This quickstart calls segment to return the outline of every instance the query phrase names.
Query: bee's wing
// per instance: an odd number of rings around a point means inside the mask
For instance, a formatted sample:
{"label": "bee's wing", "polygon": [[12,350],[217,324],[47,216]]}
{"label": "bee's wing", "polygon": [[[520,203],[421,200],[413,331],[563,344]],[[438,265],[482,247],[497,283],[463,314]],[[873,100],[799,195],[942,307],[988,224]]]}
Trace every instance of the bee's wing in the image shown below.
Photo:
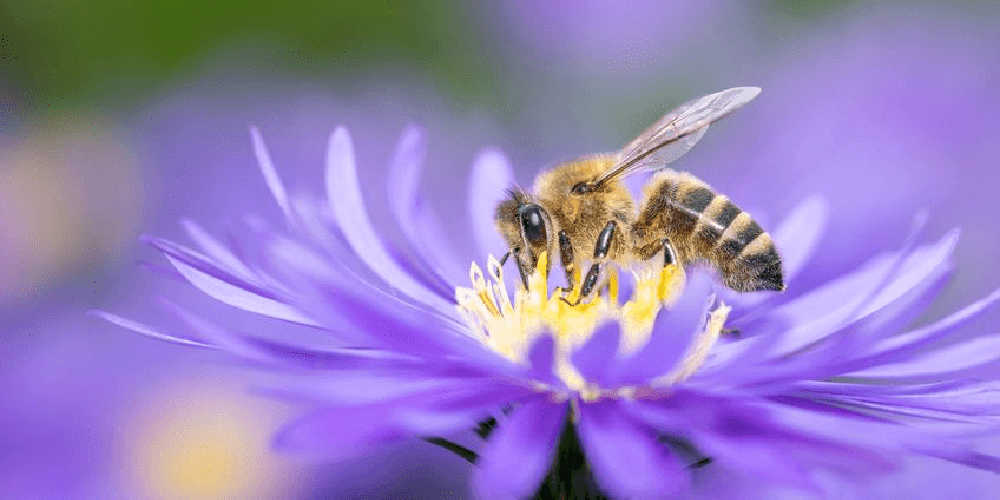
{"label": "bee's wing", "polygon": [[762,90],[757,87],[736,87],[698,98],[688,102],[668,113],[623,148],[619,153],[615,165],[594,182],[600,184],[614,177],[626,176],[641,170],[658,170],[681,157],[697,143],[708,129],[709,125],[755,98]]}

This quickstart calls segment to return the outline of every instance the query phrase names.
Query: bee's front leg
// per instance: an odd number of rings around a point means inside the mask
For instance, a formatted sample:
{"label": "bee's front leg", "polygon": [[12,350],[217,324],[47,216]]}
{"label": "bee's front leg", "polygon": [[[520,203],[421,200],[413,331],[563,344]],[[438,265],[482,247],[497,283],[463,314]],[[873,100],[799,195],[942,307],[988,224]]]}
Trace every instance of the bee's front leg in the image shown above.
{"label": "bee's front leg", "polygon": [[616,221],[609,221],[599,234],[595,247],[593,258],[593,263],[587,273],[583,281],[580,295],[575,302],[571,302],[562,297],[563,301],[573,306],[577,305],[594,291],[600,276],[601,267],[606,261],[617,225]]}
{"label": "bee's front leg", "polygon": [[[513,254],[515,263],[519,272],[520,277],[525,290],[529,290],[528,275],[530,274],[526,269],[526,265],[522,260],[521,249],[520,247],[516,247],[506,254],[501,262],[501,266],[506,260],[509,255]],[[530,255],[530,250],[528,250],[528,255]]]}
{"label": "bee's front leg", "polygon": [[568,236],[565,231],[560,231],[558,234],[559,239],[560,259],[566,275],[567,282],[567,286],[562,286],[556,288],[565,295],[571,293],[575,286],[574,277],[575,268],[574,259],[574,251]]}

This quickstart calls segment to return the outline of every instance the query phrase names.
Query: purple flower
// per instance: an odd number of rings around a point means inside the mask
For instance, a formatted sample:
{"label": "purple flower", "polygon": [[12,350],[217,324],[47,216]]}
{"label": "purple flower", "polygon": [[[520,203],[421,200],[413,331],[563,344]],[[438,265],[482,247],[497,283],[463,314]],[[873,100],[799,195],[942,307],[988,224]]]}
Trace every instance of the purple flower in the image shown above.
{"label": "purple flower", "polygon": [[[788,293],[737,294],[717,288],[705,270],[622,269],[612,275],[607,291],[590,304],[572,307],[555,298],[541,264],[526,289],[512,284],[495,258],[472,264],[465,279],[460,269],[477,256],[506,251],[491,227],[493,205],[513,178],[501,153],[485,152],[475,162],[469,187],[470,251],[457,252],[418,189],[425,145],[419,130],[406,130],[387,172],[388,207],[403,238],[389,238],[370,219],[363,200],[353,144],[345,128],[332,133],[326,157],[325,200],[288,194],[259,133],[252,131],[253,145],[263,176],[285,220],[276,228],[255,219],[229,240],[217,239],[191,222],[185,225],[196,247],[150,237],[177,273],[212,299],[249,312],[256,318],[237,327],[216,324],[206,311],[173,306],[188,328],[168,332],[103,312],[105,319],[154,338],[222,351],[272,375],[261,391],[315,407],[277,436],[277,446],[336,459],[398,440],[421,438],[455,452],[475,464],[471,489],[481,497],[525,497],[538,491],[562,498],[591,488],[615,497],[640,498],[730,487],[820,489],[817,473],[862,478],[893,469],[908,456],[921,455],[1000,472],[999,459],[976,449],[970,441],[994,431],[999,408],[991,371],[997,367],[999,338],[962,330],[962,326],[1000,299],[999,291],[935,322],[910,327],[945,284],[958,233],[926,241],[921,217],[900,247],[873,254],[861,267],[839,270],[834,280],[797,290],[828,212],[822,199],[807,199],[772,234],[784,257]],[[274,319],[301,326],[302,335],[268,336]]]}

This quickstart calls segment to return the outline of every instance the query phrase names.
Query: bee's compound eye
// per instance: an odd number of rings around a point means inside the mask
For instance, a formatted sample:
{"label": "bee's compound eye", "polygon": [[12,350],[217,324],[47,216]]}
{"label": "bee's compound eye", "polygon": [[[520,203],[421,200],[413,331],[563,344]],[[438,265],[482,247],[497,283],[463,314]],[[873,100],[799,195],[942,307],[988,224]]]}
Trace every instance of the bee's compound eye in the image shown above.
{"label": "bee's compound eye", "polygon": [[545,245],[547,242],[547,236],[545,224],[542,214],[542,210],[540,206],[533,204],[525,204],[518,208],[518,213],[525,237],[531,245]]}
{"label": "bee's compound eye", "polygon": [[591,191],[590,185],[585,182],[580,182],[575,184],[572,189],[572,193],[577,194],[584,194]]}

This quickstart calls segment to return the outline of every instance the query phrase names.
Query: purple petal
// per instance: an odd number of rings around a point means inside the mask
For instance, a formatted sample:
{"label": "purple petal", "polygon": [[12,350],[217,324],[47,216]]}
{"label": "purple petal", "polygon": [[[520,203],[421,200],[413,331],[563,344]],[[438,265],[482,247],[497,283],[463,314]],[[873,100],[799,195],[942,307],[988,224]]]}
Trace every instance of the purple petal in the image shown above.
{"label": "purple petal", "polygon": [[662,498],[676,495],[687,489],[690,480],[682,465],[667,449],[665,445],[658,443],[654,433],[633,421],[619,408],[616,402],[601,403],[580,405],[580,419],[577,425],[587,460],[593,469],[599,486],[611,496],[617,498]]}
{"label": "purple petal", "polygon": [[329,459],[345,458],[365,451],[373,447],[408,438],[446,434],[472,428],[476,422],[493,414],[504,404],[538,394],[526,389],[507,386],[494,386],[469,383],[460,391],[442,392],[436,389],[368,405],[358,406],[339,406],[320,409],[290,423],[275,438],[276,447],[322,456]]}
{"label": "purple petal", "polygon": [[530,349],[527,357],[529,368],[527,375],[531,379],[550,384],[561,385],[561,383],[555,374],[554,370],[555,340],[551,335],[541,335],[534,342]]}
{"label": "purple petal", "polygon": [[[723,366],[713,366],[716,377],[740,378],[745,382],[776,384],[809,378],[825,378],[873,365],[859,357],[861,353],[870,352],[877,339],[893,334],[922,312],[922,307],[930,302],[943,285],[952,267],[946,259],[954,247],[954,232],[937,244],[918,249],[907,259],[892,265],[905,272],[873,297],[873,301],[858,318],[836,327],[830,326],[833,321],[821,320],[816,323],[835,329],[819,338],[828,342],[815,344],[811,349],[799,351],[780,366],[761,364],[763,354],[772,350],[772,346],[781,336],[762,335],[730,345],[722,346],[713,354]],[[805,326],[779,335],[800,335]],[[840,317],[851,316],[853,309],[844,306]],[[927,263],[927,268],[919,268],[913,261]]]}
{"label": "purple petal", "polygon": [[450,237],[443,228],[445,227],[430,205],[426,203],[422,203],[414,210],[412,223],[417,232],[421,234],[419,246],[428,257],[439,266],[439,270],[446,282],[452,285],[467,282],[470,259],[461,257],[456,253]]}
{"label": "purple petal", "polygon": [[257,385],[254,392],[260,394],[302,404],[345,407],[376,404],[391,400],[415,400],[426,395],[443,394],[459,390],[468,390],[482,381],[455,379],[442,379],[423,376],[414,377],[412,373],[373,373],[365,371],[339,371],[325,374],[316,372],[298,373],[283,373],[284,377],[271,377],[266,381]]}
{"label": "purple petal", "polygon": [[418,203],[418,189],[424,160],[426,156],[426,142],[421,130],[411,126],[404,130],[395,151],[388,175],[388,180],[386,184],[389,204],[393,213],[400,225],[400,229],[412,240],[418,240],[411,226],[405,224],[407,217]]}
{"label": "purple petal", "polygon": [[228,353],[251,361],[283,365],[287,367],[332,370],[341,370],[360,369],[401,372],[414,370],[416,358],[390,352],[373,349],[339,348],[332,348],[321,350],[297,346],[242,334],[220,326],[205,318],[189,311],[182,307],[168,302],[167,304],[180,319],[210,345],[221,349]]}
{"label": "purple petal", "polygon": [[648,343],[637,352],[623,359],[617,360],[614,380],[616,384],[631,384],[641,382],[673,370],[686,352],[695,336],[703,329],[708,312],[715,299],[710,294],[712,283],[707,273],[692,273],[681,299],[669,310],[660,312],[657,317]]}
{"label": "purple petal", "polygon": [[929,325],[924,326],[909,332],[886,339],[876,345],[873,350],[875,354],[856,361],[858,366],[875,366],[894,361],[913,352],[917,352],[929,345],[942,340],[948,335],[954,332],[987,310],[1000,300],[1000,288],[986,297],[956,312]]}
{"label": "purple petal", "polygon": [[253,280],[253,272],[223,243],[203,229],[200,225],[193,221],[189,220],[181,220],[182,226],[189,236],[200,248],[204,253],[221,267],[239,277],[248,280]]}
{"label": "purple petal", "polygon": [[696,443],[699,450],[714,461],[711,466],[738,471],[753,477],[762,484],[777,483],[785,487],[796,488],[818,494],[819,490],[811,479],[804,464],[799,463],[798,458],[792,458],[789,450],[795,443],[764,439],[729,439],[714,432],[691,431],[691,440]]}
{"label": "purple petal", "polygon": [[899,271],[896,278],[888,282],[863,310],[857,316],[862,317],[884,307],[940,270],[941,267],[950,267],[950,260],[958,241],[959,234],[958,230],[953,230],[936,243],[917,250],[904,261],[900,263]]}
{"label": "purple petal", "polygon": [[314,320],[278,298],[278,294],[247,279],[236,276],[220,267],[206,257],[188,248],[169,241],[155,238],[148,238],[149,243],[162,252],[170,263],[185,280],[207,295],[226,304],[251,312],[291,322],[312,326],[318,326]]}
{"label": "purple petal", "polygon": [[987,337],[965,340],[960,343],[943,348],[915,354],[911,356],[902,356],[894,363],[875,366],[845,374],[850,377],[871,377],[904,378],[920,377],[947,378],[946,374],[997,362],[1000,358],[1000,334]]}
{"label": "purple petal", "polygon": [[213,278],[243,289],[253,294],[272,299],[277,299],[277,294],[258,283],[256,279],[246,279],[239,277],[224,269],[204,255],[185,246],[164,239],[149,237],[143,237],[144,240],[165,255]]}
{"label": "purple petal", "polygon": [[474,236],[481,256],[492,254],[498,257],[507,251],[508,247],[494,227],[494,215],[496,207],[504,197],[505,189],[514,185],[515,181],[512,169],[507,159],[500,151],[486,150],[479,154],[473,165],[469,183],[468,206]]}
{"label": "purple petal", "polygon": [[877,453],[872,452],[874,445],[867,442],[864,432],[871,427],[857,427],[858,433],[842,440],[836,427],[837,417],[826,416],[824,421],[830,428],[819,434],[808,428],[803,432],[799,426],[793,425],[793,415],[811,416],[806,411],[776,408],[774,404],[742,401],[728,396],[718,396],[685,390],[679,390],[662,399],[638,401],[622,406],[656,429],[672,434],[687,437],[698,450],[714,459],[719,466],[748,471],[758,477],[810,490],[814,484],[805,477],[806,465],[814,466],[818,464],[854,474],[888,467],[888,463]]}
{"label": "purple petal", "polygon": [[387,421],[387,409],[373,405],[359,408],[319,410],[294,420],[285,425],[274,438],[274,447],[283,450],[292,450],[321,456],[333,460],[346,458],[380,444],[405,438],[406,434]]}
{"label": "purple petal", "polygon": [[432,235],[422,233],[417,220],[427,215],[427,206],[419,196],[418,191],[422,168],[426,155],[426,142],[420,129],[412,126],[405,129],[399,141],[389,170],[387,183],[388,197],[391,211],[398,225],[417,254],[412,264],[429,277],[427,286],[443,294],[445,299],[452,299],[454,291],[441,269],[440,255],[436,255],[427,248],[425,241],[432,239]]}
{"label": "purple petal", "polygon": [[523,373],[523,368],[496,354],[468,335],[467,326],[434,309],[416,307],[400,302],[388,295],[373,295],[374,291],[359,285],[350,277],[329,270],[315,252],[289,241],[279,240],[274,243],[281,248],[273,248],[289,258],[283,260],[281,268],[275,270],[282,281],[295,291],[294,302],[297,307],[308,313],[326,327],[364,346],[382,348],[441,361],[507,374]]}
{"label": "purple petal", "polygon": [[869,449],[898,450],[902,442],[917,442],[928,438],[914,427],[895,424],[867,414],[809,399],[787,396],[771,398],[779,404],[768,405],[768,410],[772,418],[791,432],[803,432],[821,438]]}
{"label": "purple petal", "polygon": [[[784,283],[794,291],[797,287],[792,282],[813,255],[822,235],[828,219],[829,205],[824,198],[814,195],[796,206],[772,235],[773,240],[781,255]],[[761,314],[762,310],[753,310],[764,303],[771,304],[788,300],[788,295],[769,292],[740,293],[725,289],[719,293],[726,303],[736,306],[730,321],[734,324],[746,321]]]}
{"label": "purple petal", "polygon": [[194,286],[207,295],[223,303],[251,312],[274,318],[307,325],[317,325],[314,321],[293,307],[271,298],[265,297],[204,272],[181,261],[167,254],[168,261]]}
{"label": "purple petal", "polygon": [[[862,425],[852,427],[852,421],[847,421],[839,430],[836,423],[846,419],[827,419],[832,427],[821,433],[791,425],[789,421],[775,416],[774,404],[735,404],[723,402],[713,418],[702,418],[689,426],[692,440],[710,456],[717,457],[718,465],[751,471],[756,475],[804,489],[812,489],[814,484],[806,474],[806,469],[820,466],[854,475],[884,471],[892,466],[884,456],[877,440],[867,438],[866,431],[880,428],[881,423],[870,427]],[[858,434],[848,435],[853,430]]]}
{"label": "purple petal", "polygon": [[921,315],[936,297],[947,282],[953,268],[949,263],[935,269],[921,282],[894,301],[860,321],[850,329],[850,335],[855,344],[860,343],[866,344],[865,346],[855,345],[850,348],[854,352],[865,351],[878,339],[894,335]]}
{"label": "purple petal", "polygon": [[292,216],[291,209],[285,188],[273,164],[265,144],[257,127],[251,127],[250,132],[254,151],[259,167],[267,185],[279,207],[287,220],[292,221]]}
{"label": "purple petal", "polygon": [[598,327],[584,345],[571,354],[572,363],[587,382],[595,383],[603,387],[609,387],[612,381],[607,377],[610,373],[619,348],[620,332],[618,322],[608,321]]}
{"label": "purple petal", "polygon": [[[774,347],[774,356],[787,355],[829,336],[850,321],[864,317],[894,301],[946,264],[954,248],[957,234],[951,233],[935,243],[916,249],[902,262],[900,254],[875,258],[858,270],[774,310],[772,314],[795,326],[781,333],[780,341]],[[885,279],[886,273],[899,265],[899,270],[895,279],[872,296],[872,291]]]}
{"label": "purple petal", "polygon": [[[806,400],[791,398],[785,398],[782,405],[771,407],[775,416],[779,417],[782,424],[792,428],[802,429],[817,436],[824,436],[833,440],[874,450],[881,449],[885,451],[887,456],[890,452],[898,453],[901,448],[926,455],[941,458],[991,470],[995,461],[994,457],[975,453],[968,449],[935,433],[924,432],[912,425],[898,425],[876,420],[858,413],[851,414],[847,410]],[[978,459],[982,459],[979,465],[975,464]]]}
{"label": "purple petal", "polygon": [[120,316],[109,312],[101,311],[91,311],[91,314],[118,326],[151,338],[167,342],[184,345],[200,347],[213,347],[212,345],[197,341],[164,333],[149,326]]}
{"label": "purple petal", "polygon": [[955,449],[915,449],[920,453],[963,465],[996,473],[1000,473],[1000,457],[987,454],[981,453],[966,449],[957,448]]}
{"label": "purple petal", "polygon": [[374,230],[365,208],[357,173],[354,151],[348,132],[342,127],[338,127],[331,136],[327,152],[326,177],[327,196],[340,230],[353,250],[379,278],[392,287],[412,298],[430,306],[443,309],[450,308],[450,304],[428,290],[419,283],[396,262],[389,253]]}
{"label": "purple petal", "polygon": [[[799,353],[777,370],[763,366],[758,375],[773,382],[795,378],[799,379],[808,378],[817,379],[841,375],[855,366],[869,366],[855,362],[863,353],[870,352],[872,346],[880,338],[894,334],[924,311],[923,307],[931,302],[943,285],[951,269],[951,265],[945,265],[935,269],[925,280],[888,305],[840,331],[826,343]],[[745,376],[747,382],[755,376]]]}
{"label": "purple petal", "polygon": [[[373,300],[388,299],[394,303],[406,307],[416,307],[413,301],[385,287],[381,281],[347,245],[339,236],[330,232],[319,218],[321,214],[305,209],[297,212],[302,229],[309,231],[307,242],[297,238],[276,237],[272,234],[261,234],[256,245],[265,250],[258,267],[269,272],[281,282],[286,280],[296,281],[302,277],[314,276],[318,281],[335,283],[350,288],[354,294],[368,294]],[[295,290],[294,286],[286,286],[286,290]]]}
{"label": "purple petal", "polygon": [[795,207],[773,234],[773,239],[782,256],[783,270],[786,284],[792,281],[796,275],[800,272],[813,254],[822,234],[827,222],[829,211],[829,204],[823,197],[814,196],[805,200]]}
{"label": "purple petal", "polygon": [[536,491],[552,462],[560,432],[564,422],[567,403],[556,404],[541,396],[537,400],[526,403],[516,409],[511,417],[501,422],[496,432],[491,435],[489,442],[480,454],[479,467],[472,478],[473,490],[479,498],[528,498]]}

